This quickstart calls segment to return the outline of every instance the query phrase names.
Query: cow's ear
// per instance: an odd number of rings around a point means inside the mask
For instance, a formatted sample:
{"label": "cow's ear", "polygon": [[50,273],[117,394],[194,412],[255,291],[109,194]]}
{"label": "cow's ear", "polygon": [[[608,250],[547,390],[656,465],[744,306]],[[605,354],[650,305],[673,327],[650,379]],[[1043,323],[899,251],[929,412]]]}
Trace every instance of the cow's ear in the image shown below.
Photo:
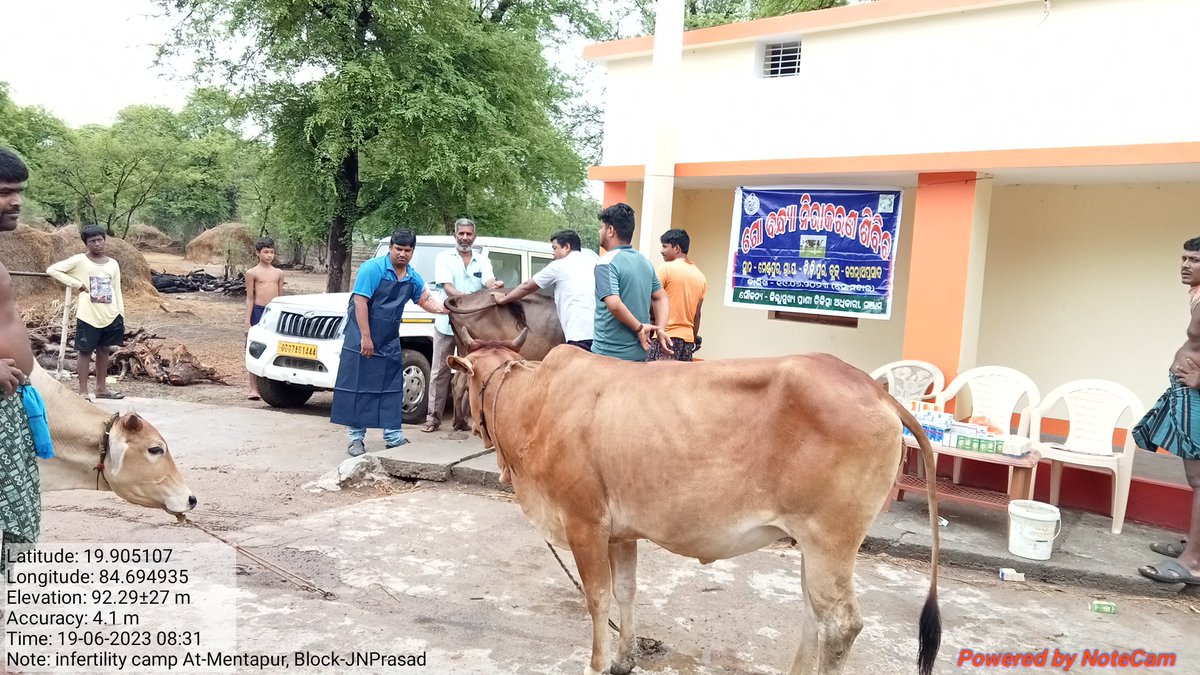
{"label": "cow's ear", "polygon": [[447,356],[447,363],[452,369],[466,372],[469,376],[474,374],[472,366],[468,360],[454,355]]}

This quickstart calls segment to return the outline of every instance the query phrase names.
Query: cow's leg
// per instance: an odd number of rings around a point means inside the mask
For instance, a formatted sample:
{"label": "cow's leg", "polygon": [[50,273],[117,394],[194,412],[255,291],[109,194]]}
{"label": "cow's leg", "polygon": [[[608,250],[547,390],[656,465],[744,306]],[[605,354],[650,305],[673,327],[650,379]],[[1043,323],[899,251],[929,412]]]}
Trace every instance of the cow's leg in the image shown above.
{"label": "cow's leg", "polygon": [[[814,626],[817,632],[817,672],[821,675],[841,675],[849,652],[863,624],[859,610],[853,582],[853,571],[857,548],[823,550],[819,539],[808,538],[809,545],[803,553],[803,567],[805,600],[816,620]],[[803,645],[791,672],[795,675],[810,673],[811,669],[812,651],[809,645]],[[806,621],[805,636],[807,640],[809,628]]]}
{"label": "cow's leg", "polygon": [[637,540],[630,542],[609,544],[609,555],[614,595],[619,608],[620,618],[620,632],[616,654],[610,667],[611,675],[625,675],[634,669],[637,651],[633,604],[636,592]]}
{"label": "cow's leg", "polygon": [[593,626],[593,643],[591,659],[584,675],[599,675],[604,672],[608,664],[608,621],[612,580],[609,559],[607,536],[602,535],[594,526],[580,528],[581,532],[575,536],[569,534],[573,529],[568,523],[567,530],[569,543],[576,562]]}
{"label": "cow's leg", "polygon": [[814,611],[810,600],[811,594],[809,588],[807,567],[805,563],[808,557],[803,555],[801,565],[801,575],[804,610],[802,629],[801,643],[789,675],[809,675],[815,672],[819,657],[819,623]]}

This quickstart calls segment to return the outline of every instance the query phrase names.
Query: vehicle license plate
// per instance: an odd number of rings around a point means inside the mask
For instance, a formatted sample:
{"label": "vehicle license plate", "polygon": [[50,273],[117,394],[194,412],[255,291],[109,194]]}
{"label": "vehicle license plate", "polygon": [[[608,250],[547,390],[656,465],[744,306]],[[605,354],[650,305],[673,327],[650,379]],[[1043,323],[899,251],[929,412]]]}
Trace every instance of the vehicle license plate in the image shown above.
{"label": "vehicle license plate", "polygon": [[283,342],[279,342],[278,354],[284,356],[289,356],[306,359],[317,360],[317,346],[303,343]]}

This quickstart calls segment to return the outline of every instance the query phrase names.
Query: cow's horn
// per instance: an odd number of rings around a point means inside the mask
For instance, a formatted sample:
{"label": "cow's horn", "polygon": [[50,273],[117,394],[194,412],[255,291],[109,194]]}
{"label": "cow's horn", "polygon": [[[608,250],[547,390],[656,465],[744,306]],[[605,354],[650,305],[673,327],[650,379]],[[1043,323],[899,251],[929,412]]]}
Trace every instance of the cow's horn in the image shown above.
{"label": "cow's horn", "polygon": [[528,336],[529,331],[528,327],[522,329],[518,336],[512,341],[516,351],[519,351]]}
{"label": "cow's horn", "polygon": [[470,335],[466,327],[465,326],[461,328],[462,337],[465,345],[468,350],[474,345],[475,341]]}

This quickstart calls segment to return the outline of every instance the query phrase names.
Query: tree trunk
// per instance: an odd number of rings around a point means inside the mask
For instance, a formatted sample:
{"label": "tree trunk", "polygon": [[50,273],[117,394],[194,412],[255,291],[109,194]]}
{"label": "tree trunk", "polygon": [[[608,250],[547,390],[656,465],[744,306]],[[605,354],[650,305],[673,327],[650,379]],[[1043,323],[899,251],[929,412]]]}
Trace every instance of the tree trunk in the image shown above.
{"label": "tree trunk", "polygon": [[350,150],[339,166],[335,180],[337,195],[337,202],[329,230],[328,243],[328,269],[327,292],[345,292],[349,290],[351,255],[353,228],[358,218],[358,198],[361,187],[359,176],[359,159],[357,150]]}

